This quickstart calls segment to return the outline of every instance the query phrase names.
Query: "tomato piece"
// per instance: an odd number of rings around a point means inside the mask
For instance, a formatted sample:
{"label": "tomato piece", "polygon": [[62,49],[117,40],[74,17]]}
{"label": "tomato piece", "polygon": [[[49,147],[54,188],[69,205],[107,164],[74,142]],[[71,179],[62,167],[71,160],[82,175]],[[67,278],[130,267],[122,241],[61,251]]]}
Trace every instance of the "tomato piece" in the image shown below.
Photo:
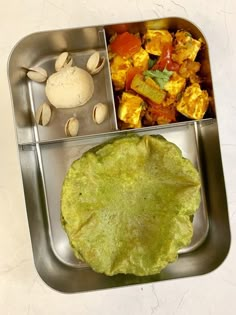
{"label": "tomato piece", "polygon": [[171,60],[169,60],[166,62],[166,66],[165,66],[167,70],[172,71],[178,72],[178,71],[180,67],[181,66],[177,63]]}
{"label": "tomato piece", "polygon": [[161,104],[158,104],[154,102],[150,101],[148,101],[149,106],[148,109],[151,113],[153,117],[155,117],[156,121],[159,118],[161,118],[167,122],[175,122],[176,120],[176,109],[174,105],[166,106],[165,107]]}
{"label": "tomato piece", "polygon": [[128,31],[128,27],[127,24],[117,24],[119,25],[113,24],[115,25],[110,25],[109,28],[110,29],[114,32],[119,34],[120,32],[120,34],[124,32]]}
{"label": "tomato piece", "polygon": [[127,72],[126,77],[125,88],[126,92],[128,90],[130,90],[131,83],[133,79],[136,74],[142,74],[143,70],[141,68],[135,67],[131,67]]}
{"label": "tomato piece", "polygon": [[172,55],[173,47],[172,45],[167,44],[163,46],[162,54],[156,64],[152,67],[152,70],[162,70],[166,69],[170,71],[178,71],[180,66],[178,63],[173,61],[171,55]]}
{"label": "tomato piece", "polygon": [[128,32],[124,32],[124,33],[118,35],[110,45],[111,51],[114,53],[116,53],[121,56],[127,58],[131,57],[133,55],[139,51],[141,47],[141,39],[132,34]]}

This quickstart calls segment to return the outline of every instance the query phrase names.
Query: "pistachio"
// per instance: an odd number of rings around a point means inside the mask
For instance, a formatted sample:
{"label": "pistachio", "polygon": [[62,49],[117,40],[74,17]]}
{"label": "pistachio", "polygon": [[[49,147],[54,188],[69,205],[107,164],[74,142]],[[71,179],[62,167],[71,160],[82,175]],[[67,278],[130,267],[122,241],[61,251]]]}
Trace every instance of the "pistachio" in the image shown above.
{"label": "pistachio", "polygon": [[101,124],[106,118],[108,114],[108,106],[102,103],[99,103],[95,105],[93,109],[93,121],[98,124]]}
{"label": "pistachio", "polygon": [[27,76],[28,78],[36,82],[40,82],[39,83],[46,81],[48,74],[47,76],[47,71],[44,69],[40,67],[32,67],[28,69]]}
{"label": "pistachio", "polygon": [[105,57],[101,57],[99,52],[96,51],[90,56],[87,62],[87,68],[88,72],[92,75],[96,74],[100,72],[104,66],[105,62]]}
{"label": "pistachio", "polygon": [[67,66],[71,66],[73,62],[72,56],[67,52],[64,52],[60,54],[56,60],[55,65],[55,70],[58,71]]}
{"label": "pistachio", "polygon": [[73,117],[72,117],[68,119],[65,125],[65,135],[68,136],[73,137],[78,135],[79,127],[79,122],[77,118]]}
{"label": "pistachio", "polygon": [[35,119],[38,125],[39,124],[43,126],[46,126],[50,121],[52,113],[50,105],[46,104],[48,103],[42,103],[38,108],[35,115]]}

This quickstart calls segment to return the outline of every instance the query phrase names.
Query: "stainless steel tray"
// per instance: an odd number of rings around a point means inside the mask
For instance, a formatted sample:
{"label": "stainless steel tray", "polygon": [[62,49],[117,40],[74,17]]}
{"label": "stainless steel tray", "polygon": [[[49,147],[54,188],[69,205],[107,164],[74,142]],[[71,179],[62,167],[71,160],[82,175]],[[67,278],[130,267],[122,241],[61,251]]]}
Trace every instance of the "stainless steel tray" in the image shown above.
{"label": "stainless steel tray", "polygon": [[[50,286],[57,290],[65,292],[78,292],[169,279],[198,275],[209,272],[221,264],[228,252],[230,239],[225,188],[221,160],[217,123],[213,101],[211,115],[200,121],[189,121],[167,125],[148,127],[132,130],[118,130],[113,93],[108,62],[104,70],[95,77],[95,92],[93,97],[85,107],[67,110],[59,110],[55,112],[52,123],[47,127],[36,126],[32,117],[36,109],[46,98],[43,85],[27,80],[24,68],[35,66],[42,66],[52,73],[56,56],[61,52],[66,50],[72,53],[76,64],[84,68],[87,59],[93,49],[99,50],[107,59],[106,38],[121,25],[104,26],[44,32],[32,34],[22,39],[14,48],[9,60],[9,79],[12,96],[21,167],[29,225],[36,268],[43,280]],[[127,275],[121,275],[110,277],[93,272],[86,264],[80,262],[74,257],[66,235],[61,226],[60,219],[60,191],[65,174],[72,161],[80,157],[82,153],[94,146],[124,133],[152,134],[161,134],[168,140],[173,142],[180,147],[185,157],[189,158],[200,171],[202,181],[201,204],[193,220],[194,234],[190,246],[181,250],[177,261],[171,264],[158,275],[147,277],[138,277]],[[183,28],[189,31],[196,37],[204,37],[198,28],[188,21],[178,18],[167,18],[154,21],[156,28],[165,28],[175,30]],[[106,102],[109,106],[109,118],[103,125],[96,125],[91,122],[92,107],[98,102]],[[72,138],[65,138],[63,126],[66,120],[73,115],[78,115],[82,121],[79,136]],[[207,46],[201,57],[203,65],[202,70],[207,78],[207,88],[214,101],[208,51]],[[135,31],[145,28],[145,21],[135,23],[125,23],[126,28]]]}

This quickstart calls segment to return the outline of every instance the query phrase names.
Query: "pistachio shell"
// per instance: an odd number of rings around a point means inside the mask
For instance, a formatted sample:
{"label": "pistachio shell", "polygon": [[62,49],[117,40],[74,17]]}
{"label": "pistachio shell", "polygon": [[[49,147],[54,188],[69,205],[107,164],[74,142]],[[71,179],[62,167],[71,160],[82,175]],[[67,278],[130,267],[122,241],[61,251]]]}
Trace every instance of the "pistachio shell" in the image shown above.
{"label": "pistachio shell", "polygon": [[40,67],[32,67],[28,69],[27,76],[29,78],[32,80],[40,83],[46,81],[48,74],[47,76],[47,71],[44,69]]}
{"label": "pistachio shell", "polygon": [[108,106],[102,103],[99,103],[95,105],[93,109],[93,121],[98,124],[101,124],[106,118],[108,114]]}
{"label": "pistachio shell", "polygon": [[68,136],[73,137],[78,135],[79,127],[79,122],[77,118],[73,117],[72,117],[68,119],[65,125],[65,135]]}
{"label": "pistachio shell", "polygon": [[105,62],[105,57],[100,57],[100,53],[96,51],[90,56],[87,62],[87,69],[92,75],[96,74],[100,72],[104,66]]}
{"label": "pistachio shell", "polygon": [[72,56],[67,52],[64,52],[60,54],[56,60],[55,65],[55,70],[58,71],[62,69],[62,68],[67,66],[71,66],[73,62]]}
{"label": "pistachio shell", "polygon": [[97,64],[98,64],[100,59],[100,55],[98,51],[95,51],[89,58],[87,62],[87,69],[89,72],[93,71],[96,66],[97,68]]}
{"label": "pistachio shell", "polygon": [[52,113],[50,105],[46,104],[48,103],[42,103],[38,108],[35,115],[35,119],[38,125],[39,124],[43,126],[46,126],[50,121]]}

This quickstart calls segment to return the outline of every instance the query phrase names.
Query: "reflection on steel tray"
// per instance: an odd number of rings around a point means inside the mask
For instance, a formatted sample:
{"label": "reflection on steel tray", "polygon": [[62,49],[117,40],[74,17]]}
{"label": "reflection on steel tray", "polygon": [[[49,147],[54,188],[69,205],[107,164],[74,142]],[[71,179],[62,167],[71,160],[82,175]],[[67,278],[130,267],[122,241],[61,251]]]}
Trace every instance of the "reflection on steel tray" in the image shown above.
{"label": "reflection on steel tray", "polygon": [[[28,219],[36,268],[43,280],[54,289],[64,292],[77,292],[171,279],[204,274],[213,270],[223,262],[229,250],[230,236],[224,180],[222,167],[217,122],[211,76],[207,42],[200,30],[189,21],[178,18],[166,18],[153,21],[51,31],[32,34],[22,39],[15,47],[10,55],[8,72],[13,104],[20,160]],[[72,161],[92,147],[116,136],[129,133],[146,134],[160,134],[180,147],[184,156],[190,159],[200,172],[202,182],[201,203],[193,221],[194,233],[191,245],[180,251],[179,259],[167,267],[157,276],[139,277],[128,275],[119,275],[111,277],[95,273],[85,264],[75,259],[60,222],[60,191],[65,174]],[[116,32],[145,33],[148,24],[157,29],[164,29],[173,32],[183,29],[191,33],[194,38],[203,38],[205,46],[198,58],[201,65],[201,77],[204,77],[204,86],[210,98],[210,106],[206,115],[201,120],[185,119],[169,124],[151,125],[140,128],[120,130],[119,116],[117,118],[116,90],[113,90],[112,75],[109,65],[108,46],[110,37]],[[53,112],[54,117],[47,127],[35,124],[34,115],[39,105],[45,101],[44,85],[27,79],[25,69],[34,66],[43,67],[49,73],[54,72],[54,64],[57,57],[63,50],[71,53],[76,65],[85,69],[87,60],[94,50],[98,51],[106,60],[103,70],[94,76],[94,94],[85,106],[67,109],[59,109]],[[100,102],[107,104],[109,109],[107,119],[101,124],[95,124],[92,119],[92,112],[94,105]],[[72,116],[79,117],[80,127],[78,136],[67,138],[64,133],[65,122]]]}

